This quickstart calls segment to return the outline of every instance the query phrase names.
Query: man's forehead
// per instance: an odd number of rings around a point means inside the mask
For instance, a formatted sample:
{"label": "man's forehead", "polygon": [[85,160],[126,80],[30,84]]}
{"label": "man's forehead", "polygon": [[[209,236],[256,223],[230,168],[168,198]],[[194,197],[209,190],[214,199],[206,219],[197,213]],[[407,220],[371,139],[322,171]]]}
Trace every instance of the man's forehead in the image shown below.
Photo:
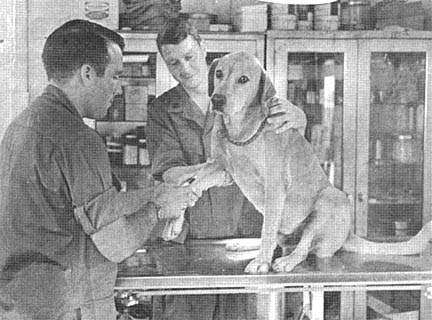
{"label": "man's forehead", "polygon": [[179,43],[177,44],[166,44],[161,46],[161,50],[163,55],[166,56],[179,55],[188,53],[192,52],[198,48],[199,48],[199,43],[189,35],[189,36]]}

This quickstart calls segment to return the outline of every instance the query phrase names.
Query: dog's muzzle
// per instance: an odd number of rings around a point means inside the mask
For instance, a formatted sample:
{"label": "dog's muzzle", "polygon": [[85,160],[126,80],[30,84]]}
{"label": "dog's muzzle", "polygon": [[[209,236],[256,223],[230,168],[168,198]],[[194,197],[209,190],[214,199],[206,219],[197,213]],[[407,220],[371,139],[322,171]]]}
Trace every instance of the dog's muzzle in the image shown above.
{"label": "dog's muzzle", "polygon": [[213,94],[211,98],[211,101],[213,106],[213,110],[222,112],[224,107],[226,103],[226,98],[224,95],[218,94]]}

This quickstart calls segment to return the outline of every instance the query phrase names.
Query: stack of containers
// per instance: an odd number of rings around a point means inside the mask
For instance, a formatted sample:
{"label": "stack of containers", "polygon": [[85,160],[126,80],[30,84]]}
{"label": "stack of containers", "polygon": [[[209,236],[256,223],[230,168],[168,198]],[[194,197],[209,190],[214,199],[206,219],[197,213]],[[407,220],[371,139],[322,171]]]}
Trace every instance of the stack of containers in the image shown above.
{"label": "stack of containers", "polygon": [[259,4],[261,5],[241,6],[233,18],[233,25],[234,31],[243,32],[262,32],[267,30],[267,4]]}
{"label": "stack of containers", "polygon": [[297,27],[297,18],[295,9],[295,5],[273,4],[270,6],[271,16],[271,29],[276,30],[295,30]]}
{"label": "stack of containers", "polygon": [[327,4],[315,5],[314,10],[314,29],[317,30],[333,31],[339,29],[340,3],[339,0]]}
{"label": "stack of containers", "polygon": [[297,5],[296,7],[297,21],[297,29],[300,30],[312,30],[313,28],[313,6],[309,5]]}

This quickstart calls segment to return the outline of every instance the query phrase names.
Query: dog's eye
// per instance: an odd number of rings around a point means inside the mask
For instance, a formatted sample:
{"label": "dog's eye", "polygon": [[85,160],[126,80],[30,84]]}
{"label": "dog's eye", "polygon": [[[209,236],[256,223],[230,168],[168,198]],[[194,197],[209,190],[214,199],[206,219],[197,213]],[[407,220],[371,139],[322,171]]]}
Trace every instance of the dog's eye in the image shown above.
{"label": "dog's eye", "polygon": [[216,70],[215,75],[217,79],[221,79],[223,77],[223,73],[222,70]]}
{"label": "dog's eye", "polygon": [[243,84],[248,82],[249,80],[250,79],[246,76],[242,76],[238,79],[238,83]]}

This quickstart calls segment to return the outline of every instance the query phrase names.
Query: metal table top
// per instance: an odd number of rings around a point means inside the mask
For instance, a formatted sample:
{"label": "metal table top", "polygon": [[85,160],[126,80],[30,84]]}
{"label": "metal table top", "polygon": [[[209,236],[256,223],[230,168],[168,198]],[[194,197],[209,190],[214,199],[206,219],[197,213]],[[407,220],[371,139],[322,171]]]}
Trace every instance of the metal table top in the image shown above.
{"label": "metal table top", "polygon": [[429,252],[421,256],[386,256],[362,255],[345,252],[340,252],[330,259],[323,260],[310,255],[307,260],[300,264],[291,273],[274,273],[254,275],[244,273],[244,269],[248,262],[256,255],[258,251],[238,252],[228,252],[224,246],[227,241],[200,241],[194,240],[183,245],[160,242],[146,247],[138,251],[131,257],[119,265],[118,277],[116,283],[116,289],[138,289],[158,291],[182,294],[195,292],[204,293],[252,292],[271,291],[302,291],[301,288],[309,287],[326,287],[326,291],[333,289],[338,291],[344,288],[379,286],[382,288],[398,286],[432,286],[432,257]]}

